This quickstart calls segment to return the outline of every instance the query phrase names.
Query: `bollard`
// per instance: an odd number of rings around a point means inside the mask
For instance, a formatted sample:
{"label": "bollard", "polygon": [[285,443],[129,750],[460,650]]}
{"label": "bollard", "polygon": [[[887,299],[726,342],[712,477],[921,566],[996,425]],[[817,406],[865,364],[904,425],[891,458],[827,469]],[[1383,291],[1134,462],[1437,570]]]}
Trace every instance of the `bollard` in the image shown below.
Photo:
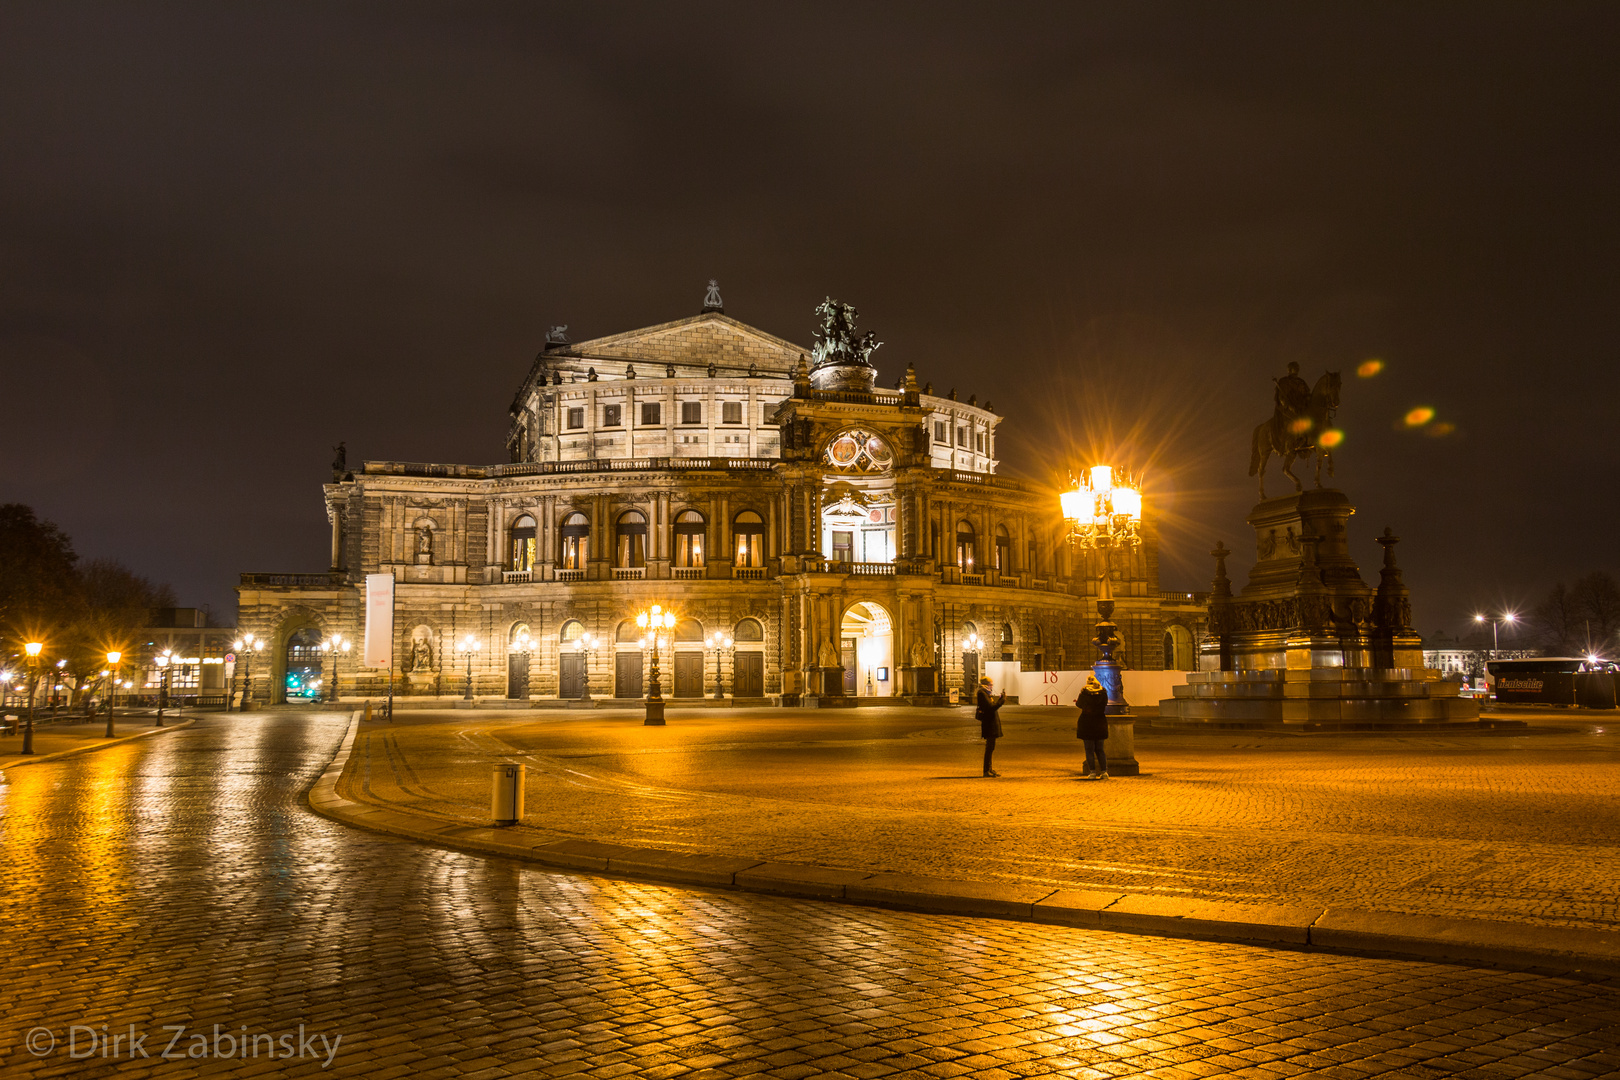
{"label": "bollard", "polygon": [[363,718],[363,722],[368,723],[372,721],[372,704],[368,699],[365,703]]}
{"label": "bollard", "polygon": [[496,825],[502,826],[516,824],[522,818],[524,811],[524,790],[526,766],[519,764],[500,764],[493,767],[492,784],[492,815]]}

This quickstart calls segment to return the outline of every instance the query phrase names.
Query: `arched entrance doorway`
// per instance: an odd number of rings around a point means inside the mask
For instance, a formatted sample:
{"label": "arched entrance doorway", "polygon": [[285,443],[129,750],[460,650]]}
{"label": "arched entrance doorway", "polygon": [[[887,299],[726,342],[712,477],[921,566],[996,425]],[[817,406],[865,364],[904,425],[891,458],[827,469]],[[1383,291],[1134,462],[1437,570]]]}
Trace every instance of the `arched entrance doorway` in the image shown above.
{"label": "arched entrance doorway", "polygon": [[300,703],[320,700],[324,658],[320,646],[320,633],[313,628],[305,627],[289,636],[285,651],[285,702]]}
{"label": "arched entrance doorway", "polygon": [[846,695],[873,697],[893,696],[895,691],[893,625],[888,612],[879,604],[867,601],[854,604],[844,614],[841,625],[841,660],[844,670],[844,691]]}

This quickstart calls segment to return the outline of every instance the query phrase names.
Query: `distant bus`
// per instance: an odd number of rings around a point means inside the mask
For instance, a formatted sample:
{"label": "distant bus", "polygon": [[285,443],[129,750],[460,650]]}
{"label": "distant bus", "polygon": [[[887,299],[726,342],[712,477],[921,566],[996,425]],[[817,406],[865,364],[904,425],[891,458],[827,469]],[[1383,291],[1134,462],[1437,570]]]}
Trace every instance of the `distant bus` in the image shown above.
{"label": "distant bus", "polygon": [[[1580,676],[1584,673],[1605,674],[1612,680],[1616,665],[1606,661],[1589,661],[1582,658],[1560,657],[1538,657],[1538,658],[1489,661],[1486,665],[1487,688],[1498,703],[1526,703],[1570,706],[1589,703],[1584,700],[1578,701],[1578,695],[1591,694],[1590,688],[1583,692]],[[1613,699],[1611,690],[1608,695],[1598,694]]]}

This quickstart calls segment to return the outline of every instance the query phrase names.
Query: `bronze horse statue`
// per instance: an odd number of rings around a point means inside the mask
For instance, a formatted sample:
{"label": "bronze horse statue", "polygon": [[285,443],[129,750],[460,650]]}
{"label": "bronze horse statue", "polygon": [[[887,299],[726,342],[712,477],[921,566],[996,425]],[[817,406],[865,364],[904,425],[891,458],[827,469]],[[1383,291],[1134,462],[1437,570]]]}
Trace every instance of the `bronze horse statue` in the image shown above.
{"label": "bronze horse statue", "polygon": [[1319,378],[1311,392],[1304,412],[1291,420],[1279,412],[1256,428],[1253,435],[1249,476],[1259,476],[1260,498],[1265,499],[1264,470],[1269,457],[1274,453],[1282,459],[1281,471],[1295,483],[1296,492],[1303,491],[1303,484],[1290,468],[1297,457],[1315,454],[1315,485],[1321,487],[1321,472],[1323,461],[1327,463],[1329,476],[1334,475],[1331,449],[1318,443],[1321,433],[1329,429],[1340,400],[1341,381],[1339,373],[1329,371]]}

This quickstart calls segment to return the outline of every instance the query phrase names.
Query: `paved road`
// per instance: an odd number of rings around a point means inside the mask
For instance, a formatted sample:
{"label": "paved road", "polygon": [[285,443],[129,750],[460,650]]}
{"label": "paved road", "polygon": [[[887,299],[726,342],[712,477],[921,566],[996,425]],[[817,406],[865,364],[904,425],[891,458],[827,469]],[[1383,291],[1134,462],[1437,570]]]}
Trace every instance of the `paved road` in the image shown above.
{"label": "paved road", "polygon": [[[1591,1076],[1620,1074],[1620,985],[1541,975],[1259,949],[992,921],[918,915],[556,874],[357,832],[311,815],[297,798],[332,755],[346,722],[339,714],[210,717],[189,730],[12,771],[0,793],[0,963],[0,1076],[118,1075],[591,1076],[1131,1076]],[[69,1026],[125,1036],[111,1057],[69,1059]],[[128,1031],[151,1057],[129,1060]],[[91,1045],[81,1029],[72,1048],[83,1055]]]}
{"label": "paved road", "polygon": [[1602,720],[1550,715],[1522,733],[1310,736],[1255,732],[1195,733],[1140,728],[1137,744],[1145,775],[1097,783],[1078,780],[1083,760],[1068,713],[1026,707],[1006,709],[997,781],[980,777],[980,747],[971,717],[932,709],[671,711],[668,727],[644,727],[637,716],[570,712],[412,714],[362,728],[356,747],[362,774],[345,783],[344,794],[479,823],[488,821],[489,761],[520,760],[530,767],[525,830],[561,836],[850,868],[1077,889],[1281,904],[1307,904],[1613,931],[1620,924],[1620,740]]}

